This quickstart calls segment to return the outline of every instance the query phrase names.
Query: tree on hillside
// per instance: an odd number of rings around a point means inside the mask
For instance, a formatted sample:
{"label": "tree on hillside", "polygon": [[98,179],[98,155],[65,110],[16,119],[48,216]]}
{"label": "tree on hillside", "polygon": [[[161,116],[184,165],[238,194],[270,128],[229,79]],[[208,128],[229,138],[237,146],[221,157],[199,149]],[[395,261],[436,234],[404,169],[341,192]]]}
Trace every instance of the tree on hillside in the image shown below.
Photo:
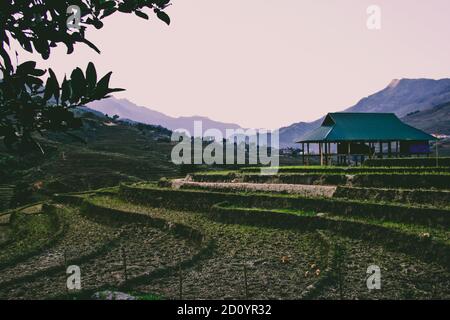
{"label": "tree on hillside", "polygon": [[[86,38],[86,30],[92,26],[98,29],[103,27],[103,19],[115,13],[123,13],[134,14],[143,19],[149,19],[149,15],[143,11],[151,11],[161,20],[168,24],[171,18],[163,11],[169,4],[170,0],[0,0],[0,135],[8,149],[29,152],[36,147],[43,151],[33,137],[33,133],[41,133],[46,130],[64,132],[81,126],[81,120],[74,117],[70,109],[84,105],[95,100],[107,98],[110,93],[124,90],[109,87],[111,72],[99,79],[94,65],[90,62],[86,69],[77,68],[60,83],[53,70],[43,70],[38,68],[35,61],[18,62],[18,54],[11,52],[11,42],[16,41],[27,52],[40,54],[45,60],[50,57],[52,49],[63,43],[67,48],[67,54],[72,54],[77,43],[83,43],[99,53],[99,49]],[[73,8],[81,10],[74,15]],[[73,25],[71,17],[76,17]]]}

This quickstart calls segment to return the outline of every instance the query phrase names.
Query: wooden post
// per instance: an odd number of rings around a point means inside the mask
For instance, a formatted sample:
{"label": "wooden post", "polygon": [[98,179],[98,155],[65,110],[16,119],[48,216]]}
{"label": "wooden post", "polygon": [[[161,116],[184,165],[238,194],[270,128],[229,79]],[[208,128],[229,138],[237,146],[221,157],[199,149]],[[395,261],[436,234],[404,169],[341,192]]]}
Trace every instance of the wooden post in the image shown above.
{"label": "wooden post", "polygon": [[65,247],[64,250],[63,254],[64,264],[65,270],[67,270],[67,251]]}
{"label": "wooden post", "polygon": [[124,277],[125,283],[128,279],[127,274],[127,261],[125,249],[126,248],[122,247],[122,255],[123,263],[124,273]]}
{"label": "wooden post", "polygon": [[383,146],[381,140],[379,143],[379,158],[382,159],[383,159]]}
{"label": "wooden post", "polygon": [[322,143],[319,142],[319,146],[320,160],[320,165],[323,166],[323,154],[322,147]]}
{"label": "wooden post", "polygon": [[438,156],[439,158],[438,145],[438,141],[437,139],[435,144],[436,152],[436,167],[439,167],[439,160]]}
{"label": "wooden post", "polygon": [[325,150],[325,164],[327,167],[328,163],[328,144],[326,141],[324,146]]}
{"label": "wooden post", "polygon": [[350,140],[348,143],[348,155],[347,164],[350,165],[350,161],[351,147]]}
{"label": "wooden post", "polygon": [[[64,273],[68,272],[67,271],[67,250],[65,247],[63,252],[64,268]],[[67,284],[67,282],[65,286],[66,294],[69,295],[69,289]]]}
{"label": "wooden post", "polygon": [[331,148],[331,143],[328,143],[328,155],[329,153],[328,158],[328,165],[330,165],[331,167],[332,163],[332,158],[331,153],[332,155]]}
{"label": "wooden post", "polygon": [[247,272],[247,267],[245,263],[244,265],[244,273],[245,289],[245,297],[247,301],[249,297],[248,291],[248,287]]}
{"label": "wooden post", "polygon": [[388,157],[391,158],[392,157],[391,142],[390,140],[388,143]]}
{"label": "wooden post", "polygon": [[181,265],[179,267],[179,297],[181,301],[183,298],[183,281]]}
{"label": "wooden post", "polygon": [[396,141],[396,156],[398,159],[399,155],[399,141]]}
{"label": "wooden post", "polygon": [[306,144],[302,143],[302,163],[304,167],[305,164],[305,145]]}
{"label": "wooden post", "polygon": [[309,162],[310,155],[309,142],[307,142],[307,158],[306,162],[307,160],[307,165],[309,165],[310,160]]}

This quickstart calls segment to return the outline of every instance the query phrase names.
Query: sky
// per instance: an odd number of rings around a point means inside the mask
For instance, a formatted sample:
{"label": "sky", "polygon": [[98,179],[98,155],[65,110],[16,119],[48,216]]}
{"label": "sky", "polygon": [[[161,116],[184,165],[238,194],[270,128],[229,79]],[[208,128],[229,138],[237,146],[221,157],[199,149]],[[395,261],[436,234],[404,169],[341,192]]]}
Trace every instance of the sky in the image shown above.
{"label": "sky", "polygon": [[[119,14],[104,19],[105,27],[100,30],[90,29],[86,36],[102,50],[100,55],[83,45],[78,45],[72,55],[67,55],[64,45],[53,51],[49,60],[40,62],[39,67],[52,67],[61,79],[78,65],[84,69],[89,61],[94,62],[99,73],[104,74],[113,70],[112,86],[128,89],[116,96],[173,116],[206,116],[219,121],[236,123],[244,127],[272,129],[302,121],[312,121],[329,112],[342,110],[355,104],[362,98],[381,90],[395,78],[430,78],[437,79],[450,77],[450,1],[445,0],[190,0],[172,0],[173,5],[166,9],[172,20],[170,27],[154,17],[150,22],[131,15]],[[370,31],[367,27],[369,5],[378,5],[381,10],[381,29]],[[30,55],[25,54],[19,57],[25,62]]]}

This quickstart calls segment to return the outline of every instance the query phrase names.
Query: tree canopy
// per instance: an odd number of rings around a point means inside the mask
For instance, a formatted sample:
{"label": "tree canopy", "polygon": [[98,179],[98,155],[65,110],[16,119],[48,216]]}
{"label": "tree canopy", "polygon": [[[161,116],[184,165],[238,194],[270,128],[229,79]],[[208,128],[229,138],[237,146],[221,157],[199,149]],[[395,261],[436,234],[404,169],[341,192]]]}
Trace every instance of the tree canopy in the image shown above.
{"label": "tree canopy", "polygon": [[[66,132],[81,126],[81,120],[74,117],[70,109],[84,105],[95,100],[106,99],[110,93],[124,90],[109,87],[111,72],[99,78],[94,64],[89,63],[85,69],[77,68],[60,82],[52,69],[44,70],[38,68],[36,61],[14,62],[19,60],[18,54],[11,52],[12,41],[16,41],[24,50],[41,55],[44,60],[50,57],[52,49],[62,44],[67,47],[67,54],[72,54],[77,43],[83,43],[99,53],[99,49],[86,38],[86,30],[90,27],[101,29],[105,18],[116,13],[134,14],[143,19],[151,18],[146,12],[151,11],[158,18],[170,25],[170,18],[163,10],[170,5],[170,0],[1,0],[0,6],[0,136],[9,150],[21,150],[27,152],[36,147],[42,150],[33,137],[34,132],[42,133],[46,130]],[[70,18],[72,14],[68,8],[74,6],[80,9],[78,27],[74,29],[69,27]]]}

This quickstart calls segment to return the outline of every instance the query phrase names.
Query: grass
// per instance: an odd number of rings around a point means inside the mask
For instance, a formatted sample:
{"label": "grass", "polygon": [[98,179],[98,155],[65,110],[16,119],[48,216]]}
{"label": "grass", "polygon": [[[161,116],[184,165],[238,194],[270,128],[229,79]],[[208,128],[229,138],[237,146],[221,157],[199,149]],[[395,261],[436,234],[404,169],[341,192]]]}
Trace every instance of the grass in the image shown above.
{"label": "grass", "polygon": [[206,210],[216,204],[223,202],[232,203],[240,207],[260,207],[271,209],[288,209],[337,213],[342,212],[357,216],[382,218],[401,222],[414,220],[418,224],[428,224],[432,223],[448,227],[449,221],[449,211],[444,209],[422,207],[401,203],[389,203],[333,198],[311,198],[288,194],[225,192],[215,192],[203,190],[187,189],[175,190],[167,188],[159,188],[152,185],[141,185],[132,187],[121,186],[120,192],[121,196],[131,201],[149,203],[159,206],[188,210]]}
{"label": "grass", "polygon": [[274,175],[262,175],[254,173],[242,173],[238,172],[218,173],[199,173],[190,175],[193,181],[198,182],[230,182],[235,181],[239,182],[260,183],[310,184],[331,185],[347,185],[367,187],[410,188],[414,186],[417,188],[423,188],[450,189],[450,172],[436,173],[421,172],[415,173],[394,172],[384,173],[379,172],[350,174],[344,172],[334,173],[281,173]]}
{"label": "grass", "polygon": [[[414,292],[409,291],[411,282],[433,281],[437,287],[446,287],[445,274],[439,266],[416,261],[400,252],[394,254],[392,245],[387,249],[383,249],[383,243],[362,243],[356,238],[349,239],[327,228],[326,232],[333,238],[333,242],[343,243],[347,248],[348,254],[343,271],[345,278],[344,296],[348,296],[372,298],[376,296],[380,298],[392,297],[396,298],[413,297],[442,297],[446,294],[437,289]],[[193,225],[200,228],[218,240],[218,251],[222,255],[228,257],[230,253],[234,256],[243,248],[254,250],[250,242],[255,241],[258,245],[258,250],[270,243],[277,243],[275,235],[283,234],[293,241],[294,234],[299,230],[287,229],[281,231],[277,228],[271,229],[268,225],[264,227],[255,225],[235,224],[224,224],[210,219],[208,211],[188,212],[169,210],[134,204],[112,197],[95,198],[95,200],[110,207],[157,216],[163,216],[168,219]],[[231,281],[227,277],[217,276],[235,273],[224,266],[230,265],[230,258],[226,258],[227,262],[214,260],[213,264],[217,263],[217,267],[211,268],[208,263],[185,273],[187,278],[195,277],[187,281],[187,297],[197,297],[212,298],[217,297],[212,293],[218,291],[223,295],[224,291],[242,295],[243,291],[237,292],[225,284],[224,280]],[[360,290],[361,282],[349,272],[349,265],[358,265],[363,275],[367,266],[363,261],[370,252],[374,260],[383,266],[388,266],[388,272],[384,269],[384,276],[389,278],[389,286],[396,290],[375,294],[371,296]],[[431,241],[444,241],[448,245],[448,231],[431,228],[371,219],[362,219],[351,217],[329,216],[324,219],[348,222],[355,222],[389,229],[414,236],[420,241],[418,235],[423,232],[430,232]],[[177,295],[177,277],[161,279],[150,286],[146,285],[138,286],[140,291],[155,292],[171,298]],[[417,269],[428,270],[412,277],[403,275],[396,275],[394,267],[405,264],[409,265],[414,264]],[[273,210],[275,214],[297,215],[307,217],[314,217],[314,213],[295,210]],[[333,291],[329,291],[326,286],[317,293],[322,297],[333,296]],[[254,214],[260,209],[254,208],[244,208],[243,211]],[[276,244],[279,255],[285,251],[284,245]],[[279,283],[289,287],[289,282],[282,282],[278,277],[272,285]],[[216,284],[217,290],[204,288],[210,288],[207,283],[212,281]],[[309,270],[309,263],[303,263],[302,274]],[[277,276],[282,276],[279,271],[270,270]],[[321,269],[325,269],[325,261],[320,262]],[[266,253],[262,255],[266,259],[272,255]],[[254,292],[263,289],[256,284],[257,289],[253,289]],[[290,279],[300,279],[286,275]],[[310,232],[302,230],[303,235]],[[434,277],[434,279],[423,279],[427,277]],[[274,297],[281,297],[278,292]],[[273,235],[267,238],[266,233]],[[296,295],[287,294],[291,298]],[[304,243],[300,248],[306,248]],[[264,298],[268,296],[255,295]],[[231,294],[229,298],[237,296]],[[233,278],[232,283],[238,280]],[[215,270],[220,267],[220,272]],[[252,278],[252,282],[258,278]],[[409,244],[410,248],[415,245]]]}
{"label": "grass", "polygon": [[[315,244],[316,236],[314,232],[301,235],[294,231],[279,232],[275,229],[270,229],[241,225],[226,225],[212,221],[202,213],[197,213],[150,208],[146,206],[132,204],[116,198],[106,197],[96,197],[91,200],[99,205],[103,204],[109,208],[114,208],[132,212],[138,212],[166,219],[198,228],[207,235],[215,238],[218,256],[202,264],[201,270],[196,269],[184,271],[187,291],[185,297],[219,298],[217,290],[208,285],[213,280],[225,295],[230,294],[230,297],[243,297],[241,262],[257,260],[260,270],[249,269],[252,275],[248,276],[261,285],[265,285],[260,281],[268,277],[272,278],[278,275],[280,279],[298,277],[298,283],[291,283],[284,287],[284,280],[279,283],[281,291],[289,291],[291,295],[299,295],[298,286],[306,282],[305,287],[317,279],[304,279],[303,275],[304,271],[295,271],[299,267],[303,269],[312,261],[318,262],[323,260],[320,256],[321,249]],[[162,291],[157,293],[167,297],[177,297],[178,293],[177,283],[178,277],[166,279],[155,285]],[[270,292],[260,292],[255,297],[280,297],[280,293]],[[283,255],[290,255],[291,263],[284,265],[279,261]],[[149,287],[143,286],[138,288],[140,292],[150,291],[155,292],[155,286]],[[218,274],[227,274],[230,278],[218,276]],[[259,265],[267,260],[267,266]],[[298,264],[293,263],[298,260]]]}
{"label": "grass", "polygon": [[[439,173],[443,172],[446,173],[450,172],[450,167],[446,166],[438,167],[400,167],[402,166],[394,167],[347,167],[325,166],[306,166],[290,166],[274,167],[281,173],[341,173],[346,174],[355,173],[359,174],[380,173],[419,173]],[[242,173],[260,172],[261,168],[259,167],[250,167],[248,168],[244,168],[239,171]],[[220,171],[216,171],[212,174],[220,174]]]}
{"label": "grass", "polygon": [[25,258],[33,254],[49,244],[53,238],[57,235],[59,231],[62,227],[58,218],[54,212],[50,213],[35,214],[31,215],[19,212],[12,213],[12,215],[9,227],[10,230],[9,241],[3,245],[0,251],[0,266],[8,265]]}
{"label": "grass", "polygon": [[[401,232],[415,237],[419,239],[425,235],[429,235],[429,238],[449,246],[450,251],[450,229],[437,226],[432,226],[434,227],[420,225],[383,220],[356,216],[350,216],[346,214],[333,213],[335,214],[325,214],[320,218],[325,219],[330,219],[338,221],[343,221],[363,223],[386,228]],[[234,209],[243,212],[247,212],[256,214],[262,211],[270,212],[274,214],[286,214],[295,215],[303,217],[316,217],[318,212],[310,211],[305,211],[293,209],[281,209],[259,208],[246,208],[230,205],[226,205],[220,207],[224,209]]]}

